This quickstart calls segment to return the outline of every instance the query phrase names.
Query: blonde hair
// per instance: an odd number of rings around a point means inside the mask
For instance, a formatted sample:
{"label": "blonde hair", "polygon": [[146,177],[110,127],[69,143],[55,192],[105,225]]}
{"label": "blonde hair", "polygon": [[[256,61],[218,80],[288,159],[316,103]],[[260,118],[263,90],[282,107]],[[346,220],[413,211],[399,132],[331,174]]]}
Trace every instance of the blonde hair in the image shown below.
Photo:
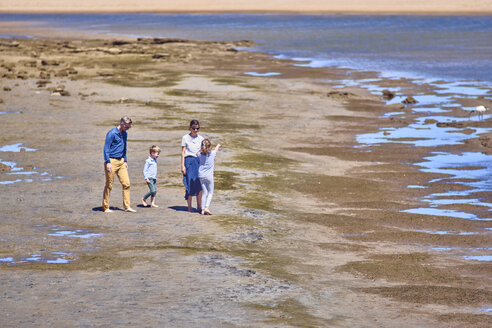
{"label": "blonde hair", "polygon": [[160,153],[161,151],[161,150],[158,146],[154,145],[153,145],[149,148],[149,152],[150,154],[155,153]]}
{"label": "blonde hair", "polygon": [[201,150],[200,150],[203,155],[207,155],[211,152],[212,148],[212,145],[209,139],[207,138],[205,138],[202,142],[201,146]]}

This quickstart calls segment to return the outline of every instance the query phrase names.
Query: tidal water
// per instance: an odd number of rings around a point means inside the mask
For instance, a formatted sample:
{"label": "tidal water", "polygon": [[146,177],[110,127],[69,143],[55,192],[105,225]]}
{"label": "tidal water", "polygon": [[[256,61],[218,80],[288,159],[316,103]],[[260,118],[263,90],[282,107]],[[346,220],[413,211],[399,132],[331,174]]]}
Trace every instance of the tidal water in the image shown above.
{"label": "tidal water", "polygon": [[78,31],[140,37],[172,37],[199,40],[233,41],[247,39],[262,44],[256,49],[281,56],[310,60],[314,66],[333,66],[381,72],[385,76],[398,76],[440,79],[451,81],[466,80],[492,82],[492,16],[423,16],[389,15],[376,16],[370,15],[295,15],[273,14],[67,14],[0,14],[0,21],[34,21],[40,26]]}

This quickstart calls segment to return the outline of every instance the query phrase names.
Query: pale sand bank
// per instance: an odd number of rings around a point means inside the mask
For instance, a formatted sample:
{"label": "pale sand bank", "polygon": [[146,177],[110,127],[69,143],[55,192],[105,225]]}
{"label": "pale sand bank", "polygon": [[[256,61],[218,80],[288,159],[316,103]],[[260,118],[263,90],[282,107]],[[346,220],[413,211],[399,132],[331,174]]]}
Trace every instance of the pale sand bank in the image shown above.
{"label": "pale sand bank", "polygon": [[363,13],[380,14],[384,13],[407,14],[492,14],[492,0],[416,0],[412,1],[404,0],[374,0],[370,1],[358,0],[334,0],[330,1],[316,0],[306,0],[301,3],[296,0],[270,0],[266,1],[254,0],[239,0],[235,1],[219,0],[200,1],[196,0],[183,0],[178,2],[167,0],[143,0],[139,1],[121,0],[110,0],[102,2],[95,0],[80,1],[70,0],[63,1],[55,0],[19,0],[14,2],[9,0],[0,0],[0,12],[9,13],[50,13],[107,12],[284,12],[307,13]]}

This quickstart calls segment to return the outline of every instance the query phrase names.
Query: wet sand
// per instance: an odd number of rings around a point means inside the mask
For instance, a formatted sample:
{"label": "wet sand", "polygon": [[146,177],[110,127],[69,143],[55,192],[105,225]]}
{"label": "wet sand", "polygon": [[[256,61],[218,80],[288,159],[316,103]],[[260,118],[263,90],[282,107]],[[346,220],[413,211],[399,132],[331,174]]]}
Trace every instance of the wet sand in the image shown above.
{"label": "wet sand", "polygon": [[333,13],[408,14],[488,14],[492,13],[492,5],[491,1],[473,0],[428,1],[380,0],[373,0],[369,1],[357,0],[346,1],[338,0],[325,1],[319,0],[306,0],[301,2],[294,0],[271,1],[243,0],[234,1],[218,0],[204,2],[196,0],[166,1],[142,0],[138,2],[126,0],[111,0],[105,1],[87,0],[83,2],[71,0],[66,0],[62,2],[55,0],[46,0],[42,1],[30,0],[18,0],[14,2],[5,0],[0,0],[0,12],[33,13],[51,13],[112,12],[236,12],[257,12],[306,13]]}
{"label": "wet sand", "polygon": [[[489,312],[492,302],[490,262],[465,260],[461,250],[474,249],[476,255],[487,255],[491,245],[489,222],[399,212],[420,205],[425,194],[463,187],[452,183],[427,183],[440,175],[424,173],[408,163],[418,162],[430,149],[395,143],[356,149],[355,135],[406,124],[411,120],[381,116],[388,111],[407,110],[402,104],[387,106],[381,97],[358,87],[335,88],[331,81],[377,77],[373,74],[336,69],[310,69],[264,55],[235,50],[248,42],[229,43],[160,39],[122,40],[89,40],[72,37],[68,41],[1,39],[0,146],[13,145],[10,152],[0,152],[0,181],[18,181],[1,185],[2,222],[0,229],[0,280],[3,288],[0,312],[3,327],[53,326],[290,327],[489,327],[492,322]],[[216,163],[216,187],[210,217],[187,212],[180,172],[180,140],[192,118],[200,119],[202,134],[223,145]],[[134,124],[129,133],[128,155],[133,206],[139,211],[133,214],[121,212],[121,186],[116,181],[110,200],[115,213],[102,213],[100,205],[104,180],[102,149],[105,134],[124,114],[132,117]],[[143,208],[137,202],[147,189],[141,173],[149,145],[160,145],[157,209]],[[460,145],[441,147],[435,150],[491,152],[488,134]],[[410,96],[417,86],[403,80],[379,82],[389,88],[402,87]],[[490,127],[490,121],[464,121],[464,128]],[[469,106],[492,102],[489,98],[464,100]],[[438,230],[477,233],[472,235],[425,233]],[[247,76],[243,72],[282,73],[276,76]],[[428,189],[408,189],[409,184],[428,184]],[[454,252],[440,252],[438,248],[450,248]],[[490,202],[490,193],[482,201]]]}

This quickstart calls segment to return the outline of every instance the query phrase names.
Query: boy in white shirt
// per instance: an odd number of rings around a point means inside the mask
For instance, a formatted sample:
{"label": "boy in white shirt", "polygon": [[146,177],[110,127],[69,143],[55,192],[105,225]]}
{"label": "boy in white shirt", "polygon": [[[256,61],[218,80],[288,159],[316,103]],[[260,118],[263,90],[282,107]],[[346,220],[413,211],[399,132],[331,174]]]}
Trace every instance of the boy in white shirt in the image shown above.
{"label": "boy in white shirt", "polygon": [[149,188],[149,192],[144,195],[142,199],[142,205],[146,207],[149,206],[146,201],[149,196],[151,201],[150,207],[159,207],[155,203],[155,199],[157,191],[156,183],[157,175],[157,158],[159,157],[161,150],[158,146],[152,145],[149,150],[150,155],[145,162],[143,172],[145,180]]}

